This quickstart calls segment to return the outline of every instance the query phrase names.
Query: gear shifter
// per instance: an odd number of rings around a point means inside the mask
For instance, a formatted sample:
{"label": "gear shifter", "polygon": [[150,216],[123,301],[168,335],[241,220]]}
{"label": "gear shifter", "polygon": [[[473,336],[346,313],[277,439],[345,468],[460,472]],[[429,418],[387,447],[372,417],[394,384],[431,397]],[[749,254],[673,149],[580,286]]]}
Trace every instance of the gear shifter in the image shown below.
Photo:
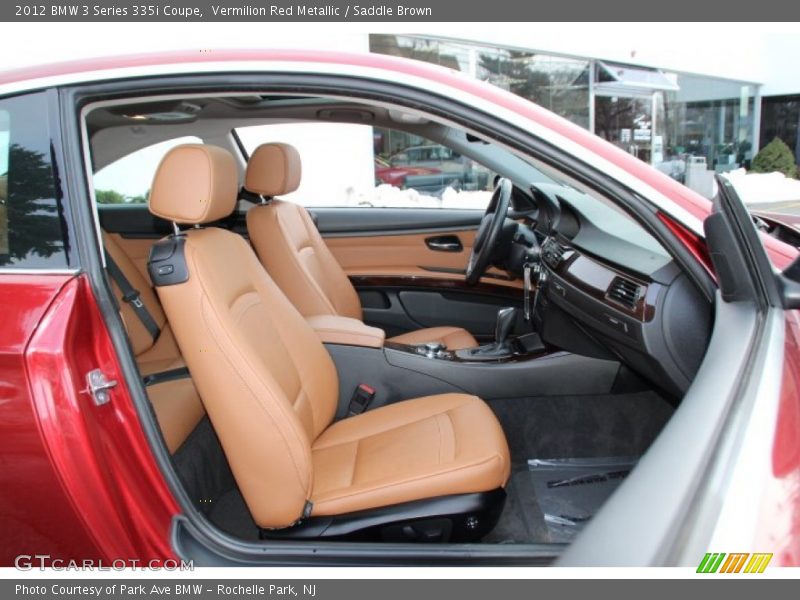
{"label": "gear shifter", "polygon": [[513,307],[508,307],[498,310],[497,317],[495,332],[495,345],[499,347],[504,345],[517,319],[518,309]]}
{"label": "gear shifter", "polygon": [[495,360],[513,355],[514,351],[508,339],[510,333],[517,319],[518,309],[513,307],[508,307],[498,310],[495,332],[495,342],[472,348],[457,351],[456,355],[462,358],[470,360]]}

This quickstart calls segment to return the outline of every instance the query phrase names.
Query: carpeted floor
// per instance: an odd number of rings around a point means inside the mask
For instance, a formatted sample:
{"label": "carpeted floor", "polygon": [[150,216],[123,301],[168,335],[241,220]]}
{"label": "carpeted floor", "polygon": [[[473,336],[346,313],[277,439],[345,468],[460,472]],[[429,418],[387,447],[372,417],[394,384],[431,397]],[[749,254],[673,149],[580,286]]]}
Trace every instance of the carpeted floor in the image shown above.
{"label": "carpeted floor", "polygon": [[638,457],[646,450],[672,415],[675,408],[654,392],[637,392],[629,394],[518,398],[490,401],[490,405],[502,424],[508,440],[512,457],[512,473],[507,489],[507,502],[498,525],[483,541],[490,543],[552,543],[535,493],[527,461],[533,459],[613,457]]}

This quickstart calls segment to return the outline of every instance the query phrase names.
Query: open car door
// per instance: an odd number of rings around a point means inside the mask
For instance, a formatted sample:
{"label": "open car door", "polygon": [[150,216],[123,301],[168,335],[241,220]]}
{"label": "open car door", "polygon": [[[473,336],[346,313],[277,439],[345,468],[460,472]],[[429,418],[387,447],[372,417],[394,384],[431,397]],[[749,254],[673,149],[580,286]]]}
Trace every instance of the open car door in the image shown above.
{"label": "open car door", "polygon": [[780,274],[771,263],[752,218],[729,182],[719,177],[713,213],[704,221],[706,240],[719,287],[715,304],[715,323],[711,341],[700,370],[674,416],[628,478],[560,559],[559,565],[688,566],[698,568],[707,553],[765,553],[773,565],[796,565],[800,559],[800,496],[796,492],[800,475],[800,331],[796,309],[800,306],[799,265],[797,260]]}

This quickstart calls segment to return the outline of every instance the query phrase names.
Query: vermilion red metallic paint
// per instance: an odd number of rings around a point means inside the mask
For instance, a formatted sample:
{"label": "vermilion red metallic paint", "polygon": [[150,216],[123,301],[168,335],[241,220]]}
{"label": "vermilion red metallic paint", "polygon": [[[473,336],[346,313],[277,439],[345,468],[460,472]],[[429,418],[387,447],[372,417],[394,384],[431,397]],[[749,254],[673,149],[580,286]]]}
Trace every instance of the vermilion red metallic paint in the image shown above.
{"label": "vermilion red metallic paint", "polygon": [[[0,453],[5,457],[19,456],[10,469],[0,469],[5,545],[0,553],[0,565],[11,565],[18,554],[50,554],[52,559],[101,558],[108,564],[116,560],[139,560],[139,564],[175,558],[168,541],[170,521],[179,510],[156,464],[127,389],[104,322],[85,277],[3,275],[0,293],[13,321],[23,322],[26,326],[3,328],[0,340],[0,379],[14,382],[14,392],[0,407]],[[97,368],[119,383],[113,390],[111,403],[98,407],[85,390],[85,373]]]}
{"label": "vermilion red metallic paint", "polygon": [[49,554],[57,558],[85,557],[90,559],[101,557],[98,548],[82,526],[51,462],[49,452],[40,435],[39,416],[33,406],[24,357],[24,352],[42,317],[71,276],[55,275],[40,276],[4,274],[0,280],[0,304],[3,314],[0,330],[0,454],[4,457],[0,473],[0,566],[11,566],[18,554]]}
{"label": "vermilion red metallic paint", "polygon": [[800,318],[795,310],[787,315],[784,365],[781,389],[781,395],[772,454],[772,475],[762,520],[763,535],[768,538],[775,551],[777,561],[783,566],[797,566],[800,562],[800,362],[795,358],[800,357]]}

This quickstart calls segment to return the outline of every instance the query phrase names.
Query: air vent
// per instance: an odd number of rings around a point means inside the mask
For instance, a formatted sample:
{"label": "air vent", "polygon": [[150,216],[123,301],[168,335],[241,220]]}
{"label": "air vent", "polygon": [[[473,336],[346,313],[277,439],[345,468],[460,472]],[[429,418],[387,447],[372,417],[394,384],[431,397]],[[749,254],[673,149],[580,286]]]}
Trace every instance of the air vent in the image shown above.
{"label": "air vent", "polygon": [[569,248],[559,243],[551,237],[544,246],[542,253],[543,258],[551,268],[556,268],[560,263],[565,253]]}
{"label": "air vent", "polygon": [[634,310],[642,292],[642,286],[635,283],[622,277],[617,276],[613,280],[607,292],[607,297],[611,300],[622,305],[630,310]]}

